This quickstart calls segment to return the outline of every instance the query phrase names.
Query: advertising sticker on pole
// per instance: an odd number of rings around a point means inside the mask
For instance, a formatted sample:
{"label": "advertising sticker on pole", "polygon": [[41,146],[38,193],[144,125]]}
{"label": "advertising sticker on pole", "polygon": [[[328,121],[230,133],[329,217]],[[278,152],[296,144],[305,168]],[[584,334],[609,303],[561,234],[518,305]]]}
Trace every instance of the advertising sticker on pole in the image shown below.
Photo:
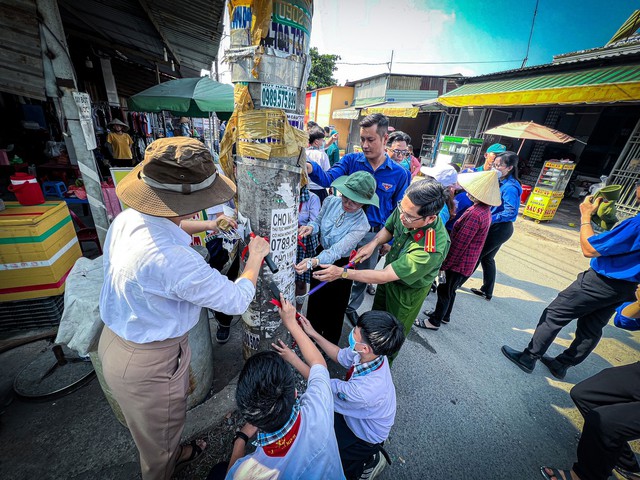
{"label": "advertising sticker on pole", "polygon": [[271,220],[271,226],[270,243],[272,258],[279,268],[278,273],[274,274],[274,279],[286,299],[292,299],[295,294],[295,272],[293,268],[296,259],[298,222],[297,215],[297,210],[294,205],[292,208],[276,209],[272,209]]}

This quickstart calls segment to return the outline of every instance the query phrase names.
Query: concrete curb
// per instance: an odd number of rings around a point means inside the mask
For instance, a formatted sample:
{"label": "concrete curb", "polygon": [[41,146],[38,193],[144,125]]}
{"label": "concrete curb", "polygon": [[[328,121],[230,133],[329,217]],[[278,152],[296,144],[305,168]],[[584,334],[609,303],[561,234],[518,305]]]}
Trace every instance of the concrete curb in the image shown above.
{"label": "concrete curb", "polygon": [[183,434],[183,441],[189,440],[199,436],[209,431],[214,427],[223,422],[228,413],[232,412],[236,409],[235,396],[238,377],[236,375],[223,389],[201,404],[188,411],[187,412],[186,424]]}

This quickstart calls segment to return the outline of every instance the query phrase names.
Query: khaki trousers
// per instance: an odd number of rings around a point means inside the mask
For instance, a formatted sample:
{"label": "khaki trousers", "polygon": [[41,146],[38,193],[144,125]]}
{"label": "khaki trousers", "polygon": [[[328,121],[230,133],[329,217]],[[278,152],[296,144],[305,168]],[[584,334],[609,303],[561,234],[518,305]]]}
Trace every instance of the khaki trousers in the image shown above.
{"label": "khaki trousers", "polygon": [[169,480],[173,473],[179,451],[179,443],[185,422],[191,353],[186,334],[182,337],[144,344],[139,344],[122,339],[105,326],[100,339],[98,353],[103,366],[104,378],[121,408],[126,421],[140,455],[140,461],[143,480]]}

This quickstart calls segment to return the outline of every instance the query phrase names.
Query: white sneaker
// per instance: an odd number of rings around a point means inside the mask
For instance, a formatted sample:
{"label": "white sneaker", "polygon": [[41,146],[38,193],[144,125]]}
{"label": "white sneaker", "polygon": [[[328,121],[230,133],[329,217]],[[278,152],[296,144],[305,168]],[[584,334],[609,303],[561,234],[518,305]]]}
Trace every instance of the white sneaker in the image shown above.
{"label": "white sneaker", "polygon": [[380,452],[376,452],[370,460],[366,463],[362,474],[359,478],[359,480],[372,480],[377,477],[388,464],[384,455]]}

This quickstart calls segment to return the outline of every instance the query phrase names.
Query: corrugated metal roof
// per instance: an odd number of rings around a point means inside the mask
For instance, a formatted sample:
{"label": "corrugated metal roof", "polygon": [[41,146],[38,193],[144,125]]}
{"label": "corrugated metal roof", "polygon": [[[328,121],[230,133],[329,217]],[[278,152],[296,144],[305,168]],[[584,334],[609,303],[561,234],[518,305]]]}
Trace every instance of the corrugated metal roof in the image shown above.
{"label": "corrugated metal roof", "polygon": [[35,0],[3,0],[0,4],[0,91],[43,100],[45,96],[44,77],[39,28],[37,20]]}
{"label": "corrugated metal roof", "polygon": [[[395,74],[383,73],[379,74],[352,81],[345,82],[345,86],[354,86],[358,83],[367,81],[381,77],[386,76],[390,76],[393,78],[411,77],[415,77],[415,75],[405,74]],[[425,75],[419,76],[422,78],[440,78],[457,79],[463,77],[459,74],[454,74],[450,75]]]}
{"label": "corrugated metal roof", "polygon": [[532,76],[525,78],[474,83],[469,83],[440,97],[444,98],[465,95],[473,95],[486,93],[507,92],[590,85],[600,85],[625,82],[640,82],[640,65],[627,66],[593,69],[582,71]]}
{"label": "corrugated metal roof", "polygon": [[222,24],[225,0],[190,0],[182,3],[166,0],[58,0],[66,32],[90,42],[94,42],[96,46],[107,51],[118,50],[120,58],[124,57],[152,66],[157,62],[163,72],[171,73],[170,62],[164,62],[164,51],[165,45],[170,58],[175,56],[176,68],[183,77],[190,77],[200,74],[200,69],[211,69],[211,63],[216,56],[223,31]]}
{"label": "corrugated metal roof", "polygon": [[621,66],[640,62],[640,45],[636,39],[629,39],[625,46],[624,42],[607,47],[603,47],[555,56],[552,63],[543,64],[527,67],[496,72],[470,77],[463,77],[456,80],[460,84],[465,84],[485,81],[490,79],[519,78],[529,76],[533,73],[554,73],[569,72],[598,67]]}
{"label": "corrugated metal roof", "polygon": [[578,104],[628,102],[640,102],[640,65],[625,65],[584,70],[491,81],[468,83],[459,88],[439,97],[438,101],[444,105],[454,107],[471,106]]}
{"label": "corrugated metal roof", "polygon": [[438,97],[439,92],[436,90],[408,90],[388,89],[386,92],[386,100],[390,102],[405,102],[420,101]]}

